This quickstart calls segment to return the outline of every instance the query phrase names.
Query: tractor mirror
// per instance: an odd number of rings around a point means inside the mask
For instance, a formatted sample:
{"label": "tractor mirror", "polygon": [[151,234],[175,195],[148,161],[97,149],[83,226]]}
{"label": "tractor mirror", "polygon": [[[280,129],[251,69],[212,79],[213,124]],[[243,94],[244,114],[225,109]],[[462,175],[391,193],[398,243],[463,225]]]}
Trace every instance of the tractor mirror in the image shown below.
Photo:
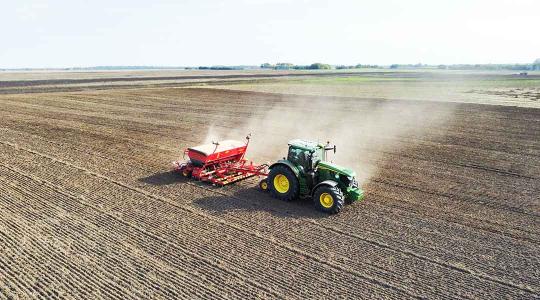
{"label": "tractor mirror", "polygon": [[334,155],[336,152],[336,145],[334,145],[333,149]]}

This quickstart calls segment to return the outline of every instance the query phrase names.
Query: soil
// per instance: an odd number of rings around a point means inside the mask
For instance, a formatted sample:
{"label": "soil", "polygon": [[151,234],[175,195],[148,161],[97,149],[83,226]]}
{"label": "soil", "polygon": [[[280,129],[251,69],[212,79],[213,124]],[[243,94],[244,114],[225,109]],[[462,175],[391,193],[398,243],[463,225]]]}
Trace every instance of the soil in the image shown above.
{"label": "soil", "polygon": [[[189,180],[171,172],[171,161],[180,158],[183,148],[200,143],[208,129],[205,120],[211,120],[221,131],[235,128],[253,111],[275,101],[294,101],[276,94],[214,89],[162,87],[0,95],[0,299],[12,297],[31,298],[95,298],[122,299],[161,298],[354,298],[539,298],[540,288],[540,109],[456,103],[429,104],[411,101],[400,105],[428,105],[434,110],[453,108],[454,116],[448,124],[431,128],[421,137],[393,137],[404,146],[395,151],[366,148],[376,155],[379,172],[363,185],[366,200],[346,206],[340,214],[330,216],[317,212],[310,200],[283,203],[258,190],[256,178],[221,188]],[[326,101],[355,101],[366,114],[379,103],[373,99],[327,97]]]}

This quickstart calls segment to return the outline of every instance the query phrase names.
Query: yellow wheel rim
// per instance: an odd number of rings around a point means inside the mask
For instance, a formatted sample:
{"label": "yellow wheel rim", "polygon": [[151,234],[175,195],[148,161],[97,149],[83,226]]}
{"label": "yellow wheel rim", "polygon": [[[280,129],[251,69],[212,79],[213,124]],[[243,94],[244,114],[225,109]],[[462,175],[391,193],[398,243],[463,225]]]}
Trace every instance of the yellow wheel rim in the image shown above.
{"label": "yellow wheel rim", "polygon": [[289,181],[286,176],[282,174],[279,174],[275,176],[273,181],[276,191],[283,194],[288,192],[289,190]]}
{"label": "yellow wheel rim", "polygon": [[261,187],[263,190],[267,190],[268,186],[267,182],[265,181],[261,183]]}
{"label": "yellow wheel rim", "polygon": [[320,202],[322,206],[326,208],[330,208],[333,206],[334,202],[332,195],[331,195],[328,193],[322,193],[320,196]]}
{"label": "yellow wheel rim", "polygon": [[189,175],[189,171],[185,169],[185,171],[184,169],[182,173],[183,175],[183,176],[187,177]]}

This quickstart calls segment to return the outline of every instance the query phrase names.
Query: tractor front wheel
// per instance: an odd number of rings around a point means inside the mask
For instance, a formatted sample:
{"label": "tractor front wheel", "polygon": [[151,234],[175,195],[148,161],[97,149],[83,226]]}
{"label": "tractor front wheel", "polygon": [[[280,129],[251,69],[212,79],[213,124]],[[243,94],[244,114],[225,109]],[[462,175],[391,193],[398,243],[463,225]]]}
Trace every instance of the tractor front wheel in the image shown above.
{"label": "tractor front wheel", "polygon": [[277,165],[272,168],[267,179],[268,186],[271,192],[274,197],[284,201],[291,201],[297,198],[299,194],[299,184],[298,180],[293,172],[288,167],[281,165]]}
{"label": "tractor front wheel", "polygon": [[313,195],[313,199],[318,210],[327,213],[331,214],[335,214],[341,211],[344,206],[345,202],[343,194],[341,190],[338,186],[323,185],[318,187]]}

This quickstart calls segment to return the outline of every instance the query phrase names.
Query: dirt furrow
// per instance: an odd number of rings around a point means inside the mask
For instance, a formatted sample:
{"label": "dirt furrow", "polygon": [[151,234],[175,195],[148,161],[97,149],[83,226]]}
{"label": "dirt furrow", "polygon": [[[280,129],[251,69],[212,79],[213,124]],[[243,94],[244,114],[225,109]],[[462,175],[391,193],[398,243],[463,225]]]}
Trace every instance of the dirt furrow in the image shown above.
{"label": "dirt furrow", "polygon": [[[317,228],[322,227],[335,233],[346,236],[352,240],[348,243],[346,243],[347,238],[342,237],[338,239],[346,245],[343,250],[336,249],[337,254],[346,252],[367,254],[368,257],[374,257],[381,254],[389,257],[393,257],[400,254],[413,257],[426,262],[435,264],[440,266],[476,276],[491,281],[514,288],[523,289],[530,292],[535,290],[527,284],[534,285],[536,276],[534,274],[536,271],[529,268],[520,271],[528,272],[528,276],[520,279],[521,283],[512,283],[508,278],[519,278],[519,272],[513,273],[512,276],[508,276],[509,269],[502,269],[486,268],[485,262],[480,264],[464,256],[455,255],[451,252],[432,248],[427,252],[423,242],[421,248],[415,247],[409,243],[397,242],[393,242],[391,247],[386,241],[392,241],[388,235],[381,235],[382,238],[366,238],[363,230],[370,230],[369,228],[365,229],[360,226],[358,228],[362,234],[357,234],[350,230],[350,224],[344,223],[336,221],[344,226],[335,226],[336,220],[322,223],[323,219],[307,219],[303,222],[308,222],[314,225],[313,230],[308,231],[308,226],[304,225],[301,235],[295,235],[295,240],[299,236],[306,239],[304,245],[310,245],[309,240],[317,240],[320,247],[337,247],[334,243],[336,239],[326,232],[313,236],[311,232],[318,232]],[[376,249],[376,253],[370,253],[370,249],[360,243],[367,243],[390,251],[386,254],[380,249]],[[243,220],[240,218],[234,218],[239,223],[243,223],[247,226],[257,220],[257,215],[248,220]],[[241,200],[238,196],[223,193],[223,195],[234,197],[233,201],[252,201],[244,195]],[[347,265],[354,265],[358,263],[353,260],[347,259],[351,256],[347,256],[338,259],[344,260]],[[450,261],[470,261],[471,265],[465,266],[461,263],[453,263]],[[438,259],[441,251],[447,252],[448,256],[443,256],[444,260]],[[216,205],[218,202],[225,203],[231,199],[216,199]],[[283,235],[276,235],[277,238],[287,240],[287,237]],[[498,276],[507,277],[505,280],[489,274],[495,274]],[[522,265],[529,266],[530,261],[524,261]],[[358,266],[357,268],[366,269],[366,266]],[[266,227],[275,230],[274,226],[268,226]],[[426,282],[430,279],[420,279]],[[402,273],[401,278],[407,276]],[[489,273],[480,270],[489,270]],[[433,266],[428,267],[433,271]],[[427,254],[429,255],[419,254],[418,252]],[[314,249],[313,251],[322,250],[320,249]],[[407,265],[402,263],[401,267]],[[224,207],[230,204],[223,204]],[[540,261],[535,261],[536,265]],[[533,256],[538,253],[532,253]],[[384,268],[384,265],[378,267]],[[364,213],[361,217],[365,217]],[[216,210],[219,211],[215,205]]]}
{"label": "dirt furrow", "polygon": [[[94,227],[97,233],[101,233],[102,236],[105,232],[117,232],[122,234],[122,238],[121,243],[130,242],[132,237],[135,235],[142,236],[142,241],[132,246],[138,253],[150,246],[145,246],[143,249],[137,250],[143,243],[148,243],[148,238],[154,240],[152,243],[158,242],[160,248],[154,249],[151,247],[149,248],[154,250],[147,252],[156,259],[162,259],[170,255],[170,259],[164,260],[168,263],[174,261],[173,265],[175,269],[182,269],[183,265],[187,266],[198,262],[199,266],[196,268],[185,269],[183,278],[184,282],[177,286],[181,286],[190,285],[194,275],[198,275],[197,277],[207,286],[220,287],[218,288],[228,290],[227,292],[238,297],[250,297],[254,294],[242,294],[242,289],[239,283],[249,281],[247,278],[239,278],[239,282],[235,284],[236,288],[229,290],[228,284],[234,283],[233,279],[226,276],[229,272],[227,271],[223,274],[221,274],[227,281],[218,280],[218,282],[212,282],[213,274],[220,271],[225,271],[221,266],[216,270],[209,270],[206,272],[204,265],[200,261],[205,259],[198,256],[193,257],[192,262],[186,262],[184,257],[180,254],[157,255],[155,254],[164,251],[159,249],[164,249],[177,251],[181,253],[185,251],[175,245],[146,232],[135,226],[124,222],[120,222],[124,226],[116,227],[120,224],[112,227],[111,223],[119,223],[119,219],[111,214],[103,211],[95,207],[82,203],[83,206],[77,202],[81,203],[82,200],[72,195],[67,194],[55,186],[48,187],[51,185],[44,181],[36,179],[28,175],[19,175],[25,177],[26,180],[38,180],[36,184],[44,185],[44,188],[59,194],[67,201],[60,201],[54,202],[54,205],[63,209],[75,217],[82,218],[82,216],[89,217],[89,213],[94,215],[93,221],[97,219],[100,222],[96,224],[92,223],[92,227]],[[138,231],[138,234],[128,233],[123,234],[122,227],[126,226],[129,226]],[[274,295],[271,297],[280,297],[276,294],[272,293],[266,294],[263,288],[260,292],[261,295]],[[130,278],[136,279],[138,277],[136,273],[125,276],[126,280]],[[111,246],[120,243],[114,240],[110,241],[105,240],[99,242],[111,242]],[[118,252],[124,256],[127,249],[116,249],[114,250],[121,250]],[[74,233],[74,237],[81,236],[88,236],[81,233]],[[89,244],[91,248],[96,248],[97,242]],[[152,282],[151,278],[142,277],[141,280],[149,280]],[[108,256],[113,255],[114,260],[113,250],[108,252]],[[8,168],[12,173],[17,171],[9,167]],[[135,269],[148,268],[144,266],[141,266]],[[193,290],[201,290],[201,287],[197,287]],[[55,213],[51,213],[51,218],[54,218]],[[176,272],[175,276],[180,276],[182,275]],[[44,201],[50,201],[48,196]],[[85,223],[84,227],[88,227],[90,225]],[[107,264],[112,257],[108,257]],[[126,272],[126,270],[122,268],[121,272]],[[158,271],[156,276],[161,277]],[[17,211],[23,210],[23,208],[19,208]],[[64,231],[63,227],[58,230]],[[82,251],[87,248],[81,247]],[[106,231],[102,228],[110,229]],[[124,257],[124,264],[128,263],[126,262]],[[194,295],[198,293],[190,292]],[[41,216],[36,214],[35,217]],[[200,272],[203,272],[201,277]],[[82,210],[85,212],[78,212]],[[155,287],[159,287],[157,284]]]}
{"label": "dirt furrow", "polygon": [[[3,241],[9,248],[12,253],[7,255],[19,260],[17,264],[19,268],[23,265],[27,264],[34,269],[33,280],[20,284],[23,286],[28,286],[43,297],[47,298],[46,294],[58,288],[60,290],[71,290],[71,293],[80,297],[89,297],[104,296],[114,299],[122,299],[115,286],[111,280],[105,284],[97,273],[92,274],[92,272],[87,273],[73,264],[68,262],[63,258],[55,255],[57,250],[51,247],[44,242],[30,239],[23,243],[20,239],[24,236],[24,232],[32,233],[31,225],[27,224],[19,224],[20,220],[15,221],[14,219],[6,221],[2,220],[3,224],[7,229],[6,233],[2,235]],[[52,285],[43,284],[44,280],[49,280],[55,283]],[[16,269],[15,273],[28,272],[28,270]],[[95,287],[101,287],[96,295]]]}
{"label": "dirt furrow", "polygon": [[[133,174],[133,168],[144,170],[144,168],[140,168],[145,165],[151,168],[160,168],[163,164],[164,159],[159,160],[152,156],[152,166],[149,166],[150,161],[144,160],[143,164],[133,163],[130,165],[131,170],[127,170],[123,172],[118,169],[124,166],[117,166],[108,169],[108,172],[113,172],[119,174],[128,173]],[[64,152],[73,147],[67,144],[58,144],[58,149]],[[81,153],[86,153],[85,150],[81,149],[78,147],[73,149],[78,152],[78,154],[74,154],[73,158],[79,158]],[[95,162],[96,165],[100,165],[104,164],[100,161],[96,161],[91,156],[96,156],[100,157],[100,155],[95,155],[88,153],[89,154],[88,158]],[[114,152],[111,152],[110,155],[106,156],[108,160],[115,161],[114,157],[117,156]],[[129,161],[131,156],[126,156],[118,161]],[[474,211],[478,210],[478,208],[482,207],[484,211],[486,207],[482,206],[477,206],[472,210]],[[527,228],[521,225],[515,226],[517,231],[520,228]],[[415,205],[425,205],[422,203],[418,203]],[[430,205],[437,210],[437,206]],[[48,141],[46,143],[52,143],[54,142]],[[491,222],[486,219],[485,222]],[[33,137],[31,140],[36,141]],[[86,146],[85,149],[89,149]],[[500,219],[500,215],[498,218]]]}
{"label": "dirt furrow", "polygon": [[[340,272],[342,277],[350,278],[342,285],[337,283],[333,283],[334,293],[339,293],[341,289],[354,293],[355,287],[352,291],[348,283],[357,282],[357,288],[367,288],[366,283],[377,284],[384,288],[386,294],[393,290],[390,294],[398,292],[403,293],[399,289],[380,281],[367,277],[343,266],[337,265],[323,258],[305,252],[292,246],[273,239],[268,239],[258,233],[215,218],[211,218],[207,215],[193,211],[190,207],[179,206],[164,198],[158,197],[147,192],[126,185],[86,170],[82,172],[91,175],[100,179],[106,180],[116,185],[125,188],[131,195],[128,199],[133,197],[137,200],[139,211],[135,212],[129,208],[129,215],[121,214],[123,218],[133,219],[132,214],[142,216],[133,220],[140,226],[142,225],[145,231],[154,232],[159,228],[151,227],[160,223],[153,223],[151,215],[145,214],[141,215],[144,211],[150,198],[161,203],[169,204],[168,211],[184,210],[176,214],[184,214],[187,212],[193,214],[192,218],[202,218],[201,221],[215,223],[217,227],[214,228],[206,226],[203,231],[205,236],[213,232],[217,235],[227,233],[231,238],[235,237],[237,245],[257,249],[268,258],[269,253],[265,253],[265,249],[269,250],[275,247],[282,248],[283,253],[273,251],[273,255],[272,260],[283,259],[288,261],[285,263],[271,263],[277,266],[287,266],[290,268],[288,272],[295,271],[297,280],[303,279],[307,282],[311,282],[314,280],[309,278],[317,274]],[[284,279],[273,278],[273,273],[267,274],[258,274],[244,269],[252,276],[258,277],[262,275],[272,277],[261,281],[266,282],[278,282]],[[186,248],[201,247],[204,249],[219,247],[219,245],[210,245],[203,243],[199,245],[193,244],[194,240],[189,240],[190,244],[185,245]],[[290,251],[303,258],[301,265],[296,261],[290,261],[285,254]],[[237,256],[233,256],[223,253],[225,259],[233,260],[235,265],[241,265],[247,263],[243,259],[239,261]],[[173,228],[167,227],[167,231],[177,231],[187,227],[179,224]],[[101,203],[92,204],[99,206],[109,204],[109,199],[95,199]],[[296,273],[305,268],[319,271],[314,273],[308,272]],[[282,286],[275,286],[276,291],[284,287],[288,283],[284,282]],[[167,234],[168,238],[173,238],[180,235],[180,232],[173,235]],[[239,239],[243,239],[244,234],[247,234],[246,240],[241,243]],[[250,264],[259,264],[259,261],[251,261]],[[69,166],[75,169],[84,170],[79,167]],[[92,200],[90,196],[84,196],[88,200]],[[269,249],[267,243],[274,244]],[[73,174],[65,177],[75,178]],[[255,243],[259,244],[256,246],[248,246]],[[163,232],[159,234],[162,236],[167,232]],[[228,268],[236,269],[232,265]],[[301,289],[297,292],[306,292]],[[122,208],[117,205],[115,209]],[[239,253],[244,251],[238,249]],[[315,285],[316,286],[325,283],[320,283]],[[317,264],[322,264],[318,268]],[[138,197],[137,194],[143,194]],[[264,269],[264,266],[258,267]],[[157,206],[153,205],[148,208]],[[176,240],[177,243],[182,241]]]}
{"label": "dirt furrow", "polygon": [[[505,298],[538,298],[540,226],[538,194],[540,190],[540,110],[510,107],[335,97],[297,96],[200,88],[138,88],[25,95],[0,95],[0,162],[0,212],[0,233],[10,233],[0,238],[0,262],[0,283],[8,275],[7,285],[0,284],[0,296],[36,292],[34,297],[55,298],[50,284],[62,284],[63,292],[72,284],[77,292],[90,285],[111,287],[115,296],[145,297],[153,290],[158,297],[293,298],[350,297]],[[362,115],[381,108],[451,113],[450,120],[415,133],[416,122],[400,118],[396,123],[406,134],[386,137],[365,133],[362,138],[372,142],[362,146],[363,162],[380,167],[368,183],[363,183],[367,200],[348,207],[337,216],[327,216],[314,211],[310,201],[282,203],[255,189],[256,178],[220,189],[183,179],[169,172],[169,163],[180,155],[182,147],[200,143],[211,124],[215,134],[244,126],[252,118],[263,117],[268,110],[299,109],[310,115],[314,110],[310,105],[298,108],[296,104],[310,100],[328,103],[330,111],[340,114],[343,109]],[[66,282],[59,282],[63,271],[54,271],[35,284],[26,283],[51,264],[77,266]],[[28,261],[34,261],[40,268],[14,277],[9,274],[25,268]],[[27,234],[36,238],[19,249],[13,249]],[[84,261],[63,253],[66,244],[72,253],[87,257]],[[96,271],[88,281],[84,277],[85,267]],[[138,295],[128,282],[141,286]],[[267,123],[269,131],[282,127]],[[278,138],[271,133],[267,139]]]}
{"label": "dirt furrow", "polygon": [[[39,227],[43,230],[46,226],[50,235],[61,245],[68,241],[67,249],[57,249],[63,252],[68,250],[70,257],[75,256],[84,258],[85,265],[91,265],[84,269],[96,270],[98,274],[102,274],[113,282],[126,290],[131,290],[135,285],[139,288],[135,292],[135,298],[147,297],[150,291],[155,295],[179,297],[180,295],[176,293],[174,285],[188,287],[191,291],[188,295],[204,298],[210,296],[203,291],[208,292],[203,285],[191,285],[192,278],[186,277],[185,273],[175,272],[174,278],[160,272],[153,273],[152,276],[161,280],[157,281],[151,277],[142,276],[140,272],[146,270],[152,262],[142,256],[131,259],[130,251],[137,251],[137,248],[118,248],[119,240],[96,240],[92,237],[102,230],[85,222],[78,223],[76,215],[70,214],[66,211],[61,211],[40,205],[40,197],[44,200],[56,198],[58,202],[64,199],[63,195],[44,191],[43,185],[34,185],[26,180],[27,185],[32,188],[31,192],[18,191],[12,187],[10,193],[17,192],[24,195],[16,202],[9,203],[11,212],[31,220],[40,220]],[[103,243],[111,243],[104,249],[96,248]],[[80,236],[88,236],[88,239],[80,240]],[[177,277],[184,278],[181,282],[176,281]],[[158,270],[168,269],[162,265]],[[122,264],[123,268],[114,267]],[[89,226],[93,230],[86,230]],[[60,228],[59,223],[64,224]],[[184,293],[183,297],[188,296]]]}

